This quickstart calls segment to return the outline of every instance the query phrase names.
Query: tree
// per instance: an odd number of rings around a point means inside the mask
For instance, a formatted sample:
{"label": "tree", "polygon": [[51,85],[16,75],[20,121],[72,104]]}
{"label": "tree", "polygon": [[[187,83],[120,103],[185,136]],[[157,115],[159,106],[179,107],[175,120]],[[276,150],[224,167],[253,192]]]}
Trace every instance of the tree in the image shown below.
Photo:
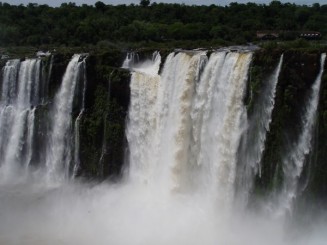
{"label": "tree", "polygon": [[142,7],[146,7],[150,5],[150,0],[141,0],[140,3],[140,4]]}
{"label": "tree", "polygon": [[308,8],[302,7],[304,8],[300,8],[296,11],[295,16],[296,14],[296,20],[300,23],[301,27],[306,23],[309,18],[311,14]]}
{"label": "tree", "polygon": [[[76,45],[96,43],[101,40],[136,42],[150,41],[159,42],[169,42],[173,40],[193,41],[198,40],[210,41],[210,38],[227,41],[233,43],[251,41],[256,38],[255,32],[259,30],[287,30],[297,34],[299,30],[319,31],[325,40],[327,36],[327,5],[314,4],[310,6],[300,6],[295,4],[285,3],[276,0],[267,5],[251,3],[246,4],[232,3],[226,7],[212,5],[208,6],[193,6],[174,4],[155,3],[150,0],[139,0],[137,5],[132,4],[108,5],[102,0],[95,0],[95,5],[91,6],[86,4],[79,6],[69,1],[56,8],[45,5],[30,4],[17,6],[4,3],[0,0],[0,39],[1,45],[38,45],[46,43],[53,44],[72,44]],[[293,39],[298,36],[291,36],[285,35],[285,39]]]}
{"label": "tree", "polygon": [[102,12],[104,12],[106,8],[106,6],[103,2],[99,1],[98,0],[95,4],[96,9]]}

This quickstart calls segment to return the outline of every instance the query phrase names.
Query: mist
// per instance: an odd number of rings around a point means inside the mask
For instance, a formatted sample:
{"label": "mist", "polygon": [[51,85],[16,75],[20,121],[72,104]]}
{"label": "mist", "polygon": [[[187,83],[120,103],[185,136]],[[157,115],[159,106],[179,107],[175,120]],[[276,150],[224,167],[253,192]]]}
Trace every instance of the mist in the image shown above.
{"label": "mist", "polygon": [[200,193],[191,194],[179,193],[164,193],[144,183],[134,183],[127,181],[117,184],[89,184],[74,182],[67,182],[54,187],[47,187],[31,180],[24,180],[23,182],[2,184],[0,188],[0,244],[24,244],[29,245],[50,244],[114,244],[119,245],[136,244],[177,244],[204,244],[208,245],[219,244],[266,244],[270,245],[295,244],[325,244],[327,237],[325,230],[326,223],[320,221],[305,227],[289,224],[283,220],[270,217],[252,212],[231,210],[228,212],[221,210]]}

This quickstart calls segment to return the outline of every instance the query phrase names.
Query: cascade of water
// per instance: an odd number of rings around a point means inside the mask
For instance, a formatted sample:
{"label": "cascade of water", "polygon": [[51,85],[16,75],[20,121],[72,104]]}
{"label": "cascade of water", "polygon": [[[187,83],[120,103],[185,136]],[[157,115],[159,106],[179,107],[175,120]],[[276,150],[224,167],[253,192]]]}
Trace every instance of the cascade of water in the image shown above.
{"label": "cascade of water", "polygon": [[179,53],[165,64],[162,75],[162,83],[159,89],[158,100],[158,106],[157,110],[159,119],[158,124],[158,151],[157,155],[158,163],[158,170],[164,173],[162,181],[168,188],[177,190],[186,187],[187,178],[186,173],[187,167],[189,160],[189,155],[191,124],[191,118],[190,116],[194,91],[201,58],[204,53],[199,52],[193,54]]}
{"label": "cascade of water", "polygon": [[139,62],[139,58],[137,53],[128,53],[123,64],[122,68],[128,69],[131,71],[136,71],[141,73],[145,73],[153,76],[158,74],[160,68],[161,60],[161,56],[159,52],[155,51],[152,55],[152,59],[147,59],[143,62]]}
{"label": "cascade of water", "polygon": [[80,149],[80,121],[83,115],[85,107],[85,96],[87,79],[86,72],[86,63],[85,58],[81,63],[81,67],[83,74],[83,86],[82,97],[81,108],[79,114],[76,119],[74,125],[74,160],[73,175],[71,176],[75,177],[80,166],[80,155],[79,157]]}
{"label": "cascade of water", "polygon": [[[307,226],[307,216],[300,214],[299,218],[305,217],[305,226],[283,226],[282,219],[273,220],[256,212],[250,212],[246,210],[228,209],[232,204],[238,169],[244,175],[241,183],[247,193],[251,186],[250,180],[256,174],[260,174],[260,164],[274,108],[277,84],[283,91],[286,81],[278,85],[283,59],[281,55],[278,65],[266,80],[247,118],[244,98],[247,79],[252,56],[251,52],[221,50],[211,53],[209,58],[206,52],[186,51],[169,54],[159,75],[159,54],[154,54],[152,61],[134,65],[130,84],[131,96],[126,133],[130,151],[130,172],[127,180],[110,186],[106,183],[96,185],[78,181],[67,181],[54,186],[42,182],[37,174],[45,174],[51,180],[56,180],[68,175],[75,175],[79,165],[79,128],[82,124],[86,87],[85,60],[83,55],[73,55],[54,100],[48,103],[43,95],[42,65],[39,60],[9,61],[3,70],[1,85],[0,118],[0,244],[91,244],[194,244],[323,244],[326,240],[325,230],[326,226],[324,210],[320,218],[313,214],[314,224]],[[283,160],[285,183],[279,197],[279,212],[283,213],[291,208],[294,199],[300,192],[299,176],[303,177],[304,167],[313,147],[312,138],[317,110],[321,83],[325,65],[326,54],[322,54],[319,73],[310,90],[306,91],[308,98],[305,102],[301,132]],[[109,120],[104,120],[109,124],[104,126],[102,149],[99,165],[103,167],[108,152],[105,137],[112,133]],[[16,180],[16,169],[33,174],[20,183],[1,183],[5,177]],[[110,87],[116,85],[109,80],[108,102],[113,101]],[[37,152],[38,145],[45,145],[47,152],[41,151],[42,159]],[[32,172],[38,163],[46,163],[45,167]],[[275,172],[282,171],[282,164],[275,164]],[[111,111],[106,109],[105,119],[111,119]],[[273,181],[280,182],[279,176],[275,175]],[[44,136],[37,135],[41,131]],[[99,175],[104,171],[100,168]]]}
{"label": "cascade of water", "polygon": [[27,122],[27,134],[26,147],[27,149],[26,153],[26,157],[25,164],[26,168],[28,168],[30,164],[32,159],[33,149],[34,130],[35,124],[34,126],[35,116],[35,112],[36,108],[33,108],[28,115]]}
{"label": "cascade of water", "polygon": [[76,119],[74,125],[74,164],[72,177],[74,178],[76,176],[80,166],[80,159],[79,155],[80,149],[80,130],[79,132],[80,126],[80,120],[81,120],[84,109],[82,109]]}
{"label": "cascade of water", "polygon": [[283,61],[283,55],[281,55],[279,62],[273,72],[264,83],[262,90],[256,103],[254,104],[251,116],[248,120],[248,127],[243,136],[239,151],[238,168],[239,173],[237,177],[238,178],[239,200],[241,205],[243,206],[247,205],[249,192],[252,190],[253,185],[253,181],[255,174],[261,175],[261,161],[263,152],[265,148],[266,135],[270,128],[270,124],[272,119],[272,112],[274,107],[275,101],[276,88],[277,84]]}
{"label": "cascade of water", "polygon": [[122,68],[128,69],[132,69],[136,63],[137,64],[139,61],[139,56],[138,54],[134,52],[129,52],[131,53],[127,53],[126,57],[123,63]]}
{"label": "cascade of water", "polygon": [[292,212],[292,207],[298,193],[298,182],[304,166],[306,158],[307,158],[311,151],[312,142],[312,137],[313,131],[315,124],[318,105],[320,88],[326,57],[326,53],[321,54],[320,66],[320,70],[318,75],[311,88],[310,95],[308,100],[305,106],[305,113],[303,117],[302,124],[302,131],[297,141],[292,145],[292,149],[286,155],[283,160],[284,184],[281,193],[278,198],[279,206],[278,204],[277,216],[284,216],[288,212]]}
{"label": "cascade of water", "polygon": [[66,178],[69,176],[72,150],[72,134],[71,130],[72,124],[71,114],[73,107],[73,102],[76,86],[82,77],[81,72],[85,64],[84,59],[81,55],[74,55],[67,67],[62,82],[61,86],[55,97],[53,107],[51,113],[52,124],[47,147],[46,164],[47,178],[50,180],[56,180]]}
{"label": "cascade of water", "polygon": [[17,59],[13,60],[9,60],[3,69],[3,80],[2,87],[1,92],[2,90],[1,99],[1,104],[4,105],[12,104],[14,99],[15,99],[17,87],[17,78],[19,70],[20,63],[21,62]]}
{"label": "cascade of water", "polygon": [[129,110],[128,123],[126,133],[127,139],[129,143],[130,153],[129,160],[130,158],[130,171],[132,178],[140,178],[147,181],[147,176],[146,169],[148,169],[148,164],[150,164],[149,153],[150,148],[155,126],[155,104],[158,84],[160,79],[159,75],[149,75],[142,72],[133,72],[130,85],[131,89],[131,100]]}
{"label": "cascade of water", "polygon": [[[205,96],[202,92],[199,95],[199,102],[203,107],[202,124],[198,142],[200,143],[198,158],[198,165],[204,166],[207,189],[210,196],[212,195],[217,198],[218,203],[229,206],[234,196],[234,187],[236,168],[236,158],[241,134],[242,134],[245,122],[245,107],[243,103],[243,98],[246,85],[248,70],[252,57],[252,53],[228,53],[222,52],[214,55],[209,59],[208,70],[204,72],[203,79],[207,80],[207,84],[208,88],[201,91],[207,91]],[[213,69],[209,67],[211,60],[215,64]]]}
{"label": "cascade of water", "polygon": [[190,143],[191,121],[190,113],[191,113],[193,97],[195,86],[199,78],[203,62],[204,52],[196,53],[180,53],[176,55],[172,54],[168,57],[164,66],[157,92],[157,99],[155,107],[155,113],[152,113],[156,126],[153,133],[154,137],[153,142],[149,142],[154,148],[151,158],[153,163],[151,171],[152,173],[152,180],[158,179],[167,190],[186,188],[188,179],[187,173],[188,168]]}
{"label": "cascade of water", "polygon": [[12,105],[14,101],[16,95],[17,85],[17,78],[19,69],[20,61],[18,60],[11,60],[6,63],[6,65],[3,69],[2,84],[1,88],[0,109],[0,136],[1,134],[0,141],[0,161],[3,162],[3,157],[5,153],[5,149],[7,145],[9,134],[8,130],[10,129],[11,121]]}
{"label": "cascade of water", "polygon": [[32,156],[32,151],[34,140],[35,107],[38,105],[39,99],[39,87],[40,79],[41,61],[37,59],[28,59],[20,63],[19,60],[8,61],[3,71],[2,95],[1,99],[0,128],[1,138],[0,142],[1,160],[1,173],[3,176],[4,181],[19,172],[19,166],[29,166]]}
{"label": "cascade of water", "polygon": [[[130,146],[130,153],[129,157],[130,161],[130,171],[132,178],[137,178],[142,179],[147,182],[150,175],[146,172],[150,169],[150,163],[152,160],[148,157],[153,156],[148,151],[154,142],[154,136],[156,124],[156,112],[155,108],[157,92],[157,88],[161,77],[158,75],[161,59],[159,52],[154,52],[151,60],[147,60],[142,63],[136,63],[130,69],[134,71],[131,80],[131,97],[136,98],[131,101],[129,110],[128,123],[126,132],[126,136]],[[136,149],[140,146],[139,150]]]}
{"label": "cascade of water", "polygon": [[[213,93],[217,88],[217,80],[219,75],[222,71],[225,59],[227,52],[218,52],[212,54],[203,72],[203,75],[200,80],[196,87],[196,92],[192,110],[191,117],[193,122],[192,127],[192,137],[191,152],[193,161],[193,165],[196,166],[194,174],[191,178],[198,181],[198,185],[203,186],[208,186],[210,182],[209,178],[207,178],[207,175],[210,170],[209,166],[210,166],[208,159],[206,159],[207,154],[205,153],[206,149],[205,147],[207,131],[214,129],[208,128],[208,120],[213,117],[210,116],[212,109],[212,105],[214,97],[213,98]],[[208,141],[212,141],[209,138]]]}
{"label": "cascade of water", "polygon": [[179,190],[188,188],[192,179],[192,172],[194,165],[203,166],[204,180],[211,189],[210,194],[216,193],[222,200],[231,199],[235,182],[236,154],[242,129],[243,118],[245,113],[243,98],[248,69],[253,54],[249,53],[219,52],[212,54],[208,62],[203,52],[186,53],[182,52],[176,55],[172,53],[167,58],[161,76],[155,76],[137,72],[133,73],[131,83],[131,101],[127,131],[127,137],[130,148],[130,171],[132,177],[138,176],[147,182],[155,183],[168,190]]}

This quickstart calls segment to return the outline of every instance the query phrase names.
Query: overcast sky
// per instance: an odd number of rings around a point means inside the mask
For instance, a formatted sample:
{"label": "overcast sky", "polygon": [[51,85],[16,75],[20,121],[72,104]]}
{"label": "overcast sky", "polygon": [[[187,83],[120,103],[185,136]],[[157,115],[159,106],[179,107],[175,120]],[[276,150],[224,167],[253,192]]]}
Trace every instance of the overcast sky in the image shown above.
{"label": "overcast sky", "polygon": [[[151,2],[155,2],[160,3],[158,2],[171,3],[183,3],[189,5],[194,5],[192,4],[200,5],[204,4],[205,5],[215,4],[222,5],[227,5],[231,2],[235,2],[244,3],[249,2],[264,3],[268,3],[272,0],[151,0]],[[85,3],[91,5],[99,0],[67,0],[11,0],[0,0],[0,2],[6,2],[13,5],[26,4],[31,2],[41,4],[47,4],[51,6],[60,6],[61,3],[66,2],[74,2],[77,4],[81,4]],[[281,0],[281,2],[290,2],[298,4],[305,4],[310,5],[313,3],[327,4],[327,1],[325,0]],[[137,4],[141,1],[139,0],[102,0],[103,3],[116,5],[117,4],[128,4],[132,3]]]}

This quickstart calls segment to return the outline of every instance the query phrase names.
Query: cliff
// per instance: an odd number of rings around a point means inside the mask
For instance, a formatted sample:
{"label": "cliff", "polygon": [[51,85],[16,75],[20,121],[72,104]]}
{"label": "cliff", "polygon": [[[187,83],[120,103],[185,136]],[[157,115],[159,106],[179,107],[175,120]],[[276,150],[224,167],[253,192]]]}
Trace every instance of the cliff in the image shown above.
{"label": "cliff", "polygon": [[[305,105],[309,98],[310,89],[317,76],[319,70],[321,50],[302,50],[260,49],[255,52],[250,68],[246,94],[244,98],[247,110],[248,117],[250,117],[267,81],[267,76],[274,70],[282,54],[285,54],[276,89],[276,97],[270,127],[266,140],[261,163],[261,173],[256,173],[254,187],[251,193],[252,197],[264,196],[272,190],[281,189],[283,184],[283,158],[300,135]],[[130,100],[130,72],[120,68],[126,55],[125,51],[111,49],[105,51],[89,53],[86,60],[86,81],[84,110],[81,117],[79,129],[79,151],[80,167],[76,176],[101,180],[108,178],[115,180],[121,176],[125,162],[125,157],[128,152],[125,132],[125,128]],[[314,129],[313,145],[311,153],[305,156],[304,170],[301,174],[299,188],[303,189],[302,193],[303,201],[308,197],[323,200],[327,198],[327,145],[325,141],[327,134],[327,72],[323,75],[318,108],[317,119]],[[65,53],[55,53],[52,58],[43,58],[45,74],[49,77],[49,104],[59,86],[68,63],[73,53],[67,52]],[[81,110],[81,99],[84,89],[80,83],[73,109],[73,122],[77,118]],[[152,56],[152,50],[139,50],[140,60]],[[46,118],[48,107],[46,106],[37,112],[38,117]],[[162,67],[169,50],[162,50]],[[0,68],[4,66],[6,62],[0,61]],[[38,143],[42,146],[42,139],[38,139]],[[50,64],[51,72],[49,76]]]}

